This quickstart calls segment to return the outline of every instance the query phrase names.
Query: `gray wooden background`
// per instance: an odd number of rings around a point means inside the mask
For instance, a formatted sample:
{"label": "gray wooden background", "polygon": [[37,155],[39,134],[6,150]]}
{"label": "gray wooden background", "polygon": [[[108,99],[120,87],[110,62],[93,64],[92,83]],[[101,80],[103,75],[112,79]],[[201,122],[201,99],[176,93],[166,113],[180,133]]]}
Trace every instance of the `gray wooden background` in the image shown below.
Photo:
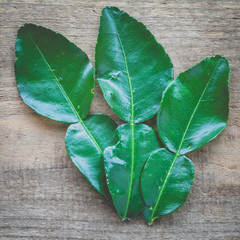
{"label": "gray wooden background", "polygon": [[[112,1],[54,0],[24,0],[20,1],[0,0],[0,193],[0,239],[185,239],[240,239],[240,46],[240,0],[214,0],[202,1],[198,0],[160,1],[156,0]],[[139,217],[129,222],[122,222],[111,205],[99,194],[93,190],[68,157],[63,139],[68,125],[55,122],[38,115],[24,104],[20,98],[16,86],[14,72],[14,47],[17,30],[22,24],[29,22],[45,26],[63,34],[87,53],[93,64],[94,60],[94,50],[98,31],[101,9],[108,5],[115,5],[144,23],[164,47],[170,56],[175,68],[175,76],[208,56],[220,54],[228,58],[231,66],[230,87],[230,115],[227,127],[216,139],[201,149],[187,155],[193,160],[196,170],[195,180],[186,204],[176,212],[157,221],[150,227]],[[122,123],[113,113],[104,100],[98,84],[91,112],[106,113],[120,124]]]}

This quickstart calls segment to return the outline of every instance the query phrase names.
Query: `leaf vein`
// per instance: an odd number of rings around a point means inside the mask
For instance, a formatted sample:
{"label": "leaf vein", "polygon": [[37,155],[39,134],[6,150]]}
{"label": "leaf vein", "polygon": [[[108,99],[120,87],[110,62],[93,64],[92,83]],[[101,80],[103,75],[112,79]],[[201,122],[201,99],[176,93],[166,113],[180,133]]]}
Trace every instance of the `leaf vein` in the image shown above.
{"label": "leaf vein", "polygon": [[122,51],[125,67],[128,80],[130,94],[131,110],[131,118],[130,122],[131,130],[131,154],[131,169],[130,176],[129,189],[128,193],[126,206],[123,218],[124,219],[126,218],[130,202],[131,192],[132,192],[133,176],[134,169],[135,153],[134,133],[134,103],[133,96],[132,85],[128,67],[126,55],[124,50],[122,42],[112,15],[109,11],[109,14],[113,20],[112,22],[113,24],[114,29],[116,32],[117,37],[120,47]]}
{"label": "leaf vein", "polygon": [[59,82],[59,80],[48,62],[43,54],[41,50],[38,46],[36,42],[30,34],[29,32],[28,34],[29,38],[30,38],[41,56],[43,60],[48,67],[51,72],[51,73],[54,77],[58,85],[58,86],[62,93],[65,98],[73,111],[77,117],[79,121],[82,125],[84,129],[91,139],[97,148],[100,152],[101,153],[103,153],[103,151],[98,144],[93,136],[88,129],[84,123],[82,119],[78,113],[72,102],[68,96],[66,92],[62,86]]}
{"label": "leaf vein", "polygon": [[152,223],[155,218],[153,218],[154,215],[157,207],[158,205],[168,180],[173,167],[177,159],[180,154],[181,148],[185,138],[188,130],[189,128],[193,118],[199,106],[208,86],[212,79],[213,75],[214,75],[216,70],[220,64],[220,61],[216,66],[207,83],[203,91],[191,116],[182,138],[177,152],[175,156],[168,172],[165,180],[163,184],[157,200],[155,204],[151,214],[150,222],[152,225]]}

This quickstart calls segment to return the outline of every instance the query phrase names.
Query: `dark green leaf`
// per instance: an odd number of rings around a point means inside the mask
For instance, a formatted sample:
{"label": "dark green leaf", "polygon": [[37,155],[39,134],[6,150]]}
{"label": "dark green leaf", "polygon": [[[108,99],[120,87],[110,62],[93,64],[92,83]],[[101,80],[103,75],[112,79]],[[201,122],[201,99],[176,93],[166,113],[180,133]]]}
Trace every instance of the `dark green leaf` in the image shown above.
{"label": "dark green leaf", "polygon": [[165,149],[159,149],[150,156],[146,164],[142,173],[141,180],[141,192],[144,200],[148,208],[144,212],[144,217],[149,224],[152,224],[155,219],[170,213],[174,211],[182,205],[185,201],[192,185],[194,176],[194,168],[193,164],[189,159],[184,156],[180,156],[177,154],[173,154],[169,152]]}
{"label": "dark green leaf", "polygon": [[61,35],[43,27],[30,24],[26,24],[19,29],[16,44],[16,56],[15,71],[19,92],[24,102],[38,113],[42,115],[58,121],[71,123],[80,121],[87,115],[94,95],[92,91],[94,87],[93,67],[85,53],[81,51],[78,47]]}
{"label": "dark green leaf", "polygon": [[228,117],[228,105],[229,99],[228,86],[229,68],[228,61],[224,58],[220,56],[214,56],[216,57],[207,58],[187,71],[180,74],[169,86],[165,92],[160,106],[160,110],[157,117],[157,124],[159,136],[167,148],[173,152],[183,154],[199,148],[214,138],[223,130],[226,125]]}
{"label": "dark green leaf", "polygon": [[104,149],[117,143],[117,136],[115,132],[117,125],[112,119],[105,115],[101,114],[92,114],[85,119],[82,123],[77,123],[70,125],[67,131],[65,141],[69,156],[80,171],[87,179],[94,188],[99,192],[105,196],[107,196],[107,189],[105,176],[104,172],[103,153]]}
{"label": "dark green leaf", "polygon": [[96,77],[103,91],[105,99],[113,110],[120,118],[129,123],[138,123],[146,120],[154,116],[159,109],[159,105],[163,92],[167,86],[173,79],[173,67],[169,57],[161,46],[143,24],[131,17],[126,13],[114,7],[107,7],[103,9],[100,21],[100,26],[96,51],[95,61],[96,71]]}
{"label": "dark green leaf", "polygon": [[130,219],[134,217],[143,210],[144,206],[140,193],[140,189],[139,185],[141,172],[146,161],[151,152],[159,148],[157,137],[153,129],[145,124],[135,125],[124,124],[117,128],[117,133],[119,138],[119,142],[115,146],[107,148],[104,152],[104,164],[108,187],[118,213],[122,219]]}
{"label": "dark green leaf", "polygon": [[19,29],[16,45],[16,55],[17,59],[15,65],[16,77],[20,94],[26,104],[42,115],[58,121],[67,122],[79,122],[70,126],[67,132],[66,139],[66,143],[69,154],[75,164],[96,190],[106,196],[107,194],[103,165],[103,150],[107,147],[113,145],[117,142],[115,133],[116,125],[111,119],[103,115],[93,115],[83,121],[89,110],[94,95],[92,91],[94,87],[93,68],[87,56],[76,46],[61,35],[42,27],[31,24],[26,24]]}

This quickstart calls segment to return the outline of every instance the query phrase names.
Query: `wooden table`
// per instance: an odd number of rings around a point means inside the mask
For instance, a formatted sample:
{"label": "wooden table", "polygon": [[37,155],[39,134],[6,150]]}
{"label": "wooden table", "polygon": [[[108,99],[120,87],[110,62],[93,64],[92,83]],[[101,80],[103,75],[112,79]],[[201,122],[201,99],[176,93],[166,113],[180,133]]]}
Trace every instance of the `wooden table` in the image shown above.
{"label": "wooden table", "polygon": [[[201,1],[197,0],[161,1],[156,0],[112,1],[54,0],[24,0],[20,1],[0,0],[0,135],[0,239],[193,239],[240,239],[240,46],[240,0],[215,0]],[[220,54],[228,58],[231,66],[230,85],[230,115],[227,127],[217,138],[203,148],[188,155],[193,161],[196,169],[195,180],[186,204],[174,213],[156,221],[151,228],[139,217],[129,222],[122,222],[111,205],[99,194],[93,190],[68,157],[64,142],[65,133],[68,125],[55,122],[38,115],[23,103],[17,91],[14,73],[14,45],[18,28],[24,23],[29,22],[45,26],[63,34],[87,53],[93,63],[94,61],[94,50],[98,31],[101,9],[108,4],[117,6],[144,23],[164,47],[170,56],[175,68],[175,76],[198,62],[205,57]],[[91,112],[106,113],[120,124],[122,123],[107,106],[97,83]]]}

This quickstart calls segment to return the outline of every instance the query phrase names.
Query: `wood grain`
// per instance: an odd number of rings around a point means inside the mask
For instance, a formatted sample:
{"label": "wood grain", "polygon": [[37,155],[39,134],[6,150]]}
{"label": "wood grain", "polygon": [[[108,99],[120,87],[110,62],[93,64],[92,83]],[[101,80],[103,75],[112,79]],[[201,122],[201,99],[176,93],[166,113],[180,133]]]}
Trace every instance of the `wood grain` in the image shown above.
{"label": "wood grain", "polygon": [[[115,1],[100,0],[96,1],[70,0],[24,0],[20,1],[0,0],[0,144],[0,239],[167,239],[240,239],[240,79],[240,0],[213,0],[203,1],[193,0],[145,1],[141,0],[125,1],[121,0]],[[108,4],[117,6],[144,23],[164,47],[170,56],[175,68],[175,76],[208,56],[220,54],[229,59],[231,69],[230,82],[230,113],[228,125],[220,136],[200,150],[191,153],[188,157],[193,160],[196,170],[195,180],[186,204],[176,212],[157,221],[150,227],[139,217],[131,222],[121,222],[113,207],[94,191],[73,164],[67,155],[64,140],[67,125],[55,122],[40,116],[26,106],[21,100],[16,87],[14,72],[14,47],[17,30],[22,24],[29,22],[45,26],[63,34],[85,51],[94,64],[94,49],[98,31],[101,9]],[[108,113],[119,124],[123,123],[113,113],[105,102],[98,84],[95,91],[96,95],[90,112]],[[154,125],[154,120],[147,122]]]}

